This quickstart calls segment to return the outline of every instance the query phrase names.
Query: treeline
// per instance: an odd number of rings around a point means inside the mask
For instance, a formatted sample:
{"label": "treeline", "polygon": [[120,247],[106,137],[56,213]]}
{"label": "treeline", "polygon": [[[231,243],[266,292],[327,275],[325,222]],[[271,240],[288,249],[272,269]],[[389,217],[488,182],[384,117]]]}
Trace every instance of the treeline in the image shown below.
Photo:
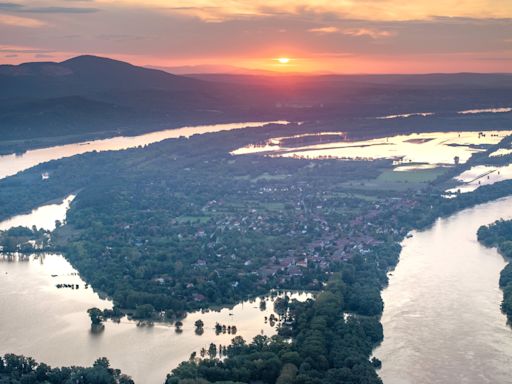
{"label": "treeline", "polygon": [[17,226],[19,227],[13,227],[5,231],[0,231],[0,249],[4,252],[18,252],[29,253],[43,250],[48,245],[50,237],[48,231],[41,229],[37,229],[35,226],[30,229],[25,227]]}
{"label": "treeline", "polygon": [[[512,220],[500,220],[488,226],[483,226],[478,229],[478,239],[483,245],[497,247],[499,252],[508,260],[512,260]],[[509,322],[512,322],[512,264],[509,262],[501,272],[500,275],[499,285],[503,292],[503,300],[501,306],[502,311],[506,314]]]}
{"label": "treeline", "polygon": [[396,212],[397,218],[403,224],[411,229],[422,229],[428,227],[439,217],[446,217],[465,209],[494,200],[505,197],[512,194],[512,180],[507,180],[493,184],[482,186],[470,193],[466,193],[458,194],[456,198],[445,198],[441,196],[440,191],[435,189],[426,191],[422,194],[418,194],[415,198],[419,203],[410,209],[407,209]]}
{"label": "treeline", "polygon": [[9,354],[0,357],[0,384],[135,384],[129,376],[122,374],[120,370],[111,368],[108,359],[104,358],[100,358],[94,362],[93,367],[77,367],[77,366],[57,368],[52,368],[44,363],[38,363],[32,358],[19,355]]}
{"label": "treeline", "polygon": [[325,384],[336,383],[359,384],[377,384],[381,382],[374,369],[381,363],[376,359],[368,360],[374,346],[382,340],[383,332],[378,316],[365,316],[347,313],[346,297],[347,293],[347,285],[338,273],[329,283],[324,291],[318,295],[316,299],[303,302],[291,301],[287,313],[287,321],[280,330],[279,335],[274,337],[258,336],[250,343],[246,343],[241,337],[235,337],[227,350],[226,358],[222,360],[210,357],[200,359],[193,355],[189,361],[182,363],[167,376],[166,384],[191,383],[245,383],[254,382],[284,384]]}

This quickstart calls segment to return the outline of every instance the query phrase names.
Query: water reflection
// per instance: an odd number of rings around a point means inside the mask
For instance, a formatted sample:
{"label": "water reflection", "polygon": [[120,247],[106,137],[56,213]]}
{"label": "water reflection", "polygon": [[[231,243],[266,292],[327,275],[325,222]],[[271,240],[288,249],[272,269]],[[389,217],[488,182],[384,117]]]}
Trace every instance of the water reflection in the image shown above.
{"label": "water reflection", "polygon": [[[137,383],[162,383],[168,372],[182,361],[187,360],[192,352],[199,352],[211,343],[227,345],[236,334],[249,341],[258,334],[273,335],[276,331],[276,324],[267,320],[274,314],[273,303],[277,297],[284,297],[284,293],[242,302],[230,308],[204,312],[198,311],[189,313],[183,321],[182,332],[176,334],[174,325],[167,323],[155,323],[150,326],[137,326],[137,322],[124,318],[120,322],[107,321],[104,329],[100,332],[91,332],[90,320],[86,310],[92,307],[112,309],[112,301],[102,298],[88,286],[65,258],[59,254],[48,254],[26,255],[15,253],[0,253],[0,324],[0,354],[11,352],[30,356],[54,366],[71,365],[90,365],[99,357],[106,355],[114,366],[133,377]],[[26,215],[20,215],[0,223],[0,229],[4,230],[14,226],[24,226],[51,229],[55,228],[55,220],[64,220],[70,203],[75,198],[71,194],[62,203],[43,206]],[[289,292],[288,297],[302,301],[312,297],[310,293]],[[215,332],[216,323],[236,327],[236,332]],[[195,321],[200,319],[204,322],[204,332],[199,336],[195,331]]]}
{"label": "water reflection", "polygon": [[[227,345],[235,335],[226,333],[215,334],[215,323],[237,326],[236,334],[248,340],[259,334],[273,335],[276,330],[265,318],[273,314],[273,302],[275,298],[265,297],[266,305],[263,310],[259,299],[243,302],[231,308],[203,313],[199,311],[191,313],[183,320],[182,333],[176,333],[173,324],[156,323],[152,326],[137,327],[136,322],[123,318],[120,323],[108,321],[103,332],[96,334],[90,333],[90,321],[86,311],[89,307],[112,308],[110,300],[102,300],[78,275],[76,271],[60,254],[50,254],[24,258],[3,255],[0,259],[0,323],[0,354],[10,352],[28,355],[55,366],[78,364],[88,365],[101,356],[107,356],[114,366],[133,376],[137,383],[161,383],[168,372],[180,362],[189,358],[192,352],[198,352],[211,343]],[[196,335],[194,323],[198,318],[204,322],[204,334]],[[294,293],[288,295],[299,300],[305,300],[312,295],[305,293]],[[60,284],[76,284],[78,289],[56,287]]]}
{"label": "water reflection", "polygon": [[15,216],[4,221],[0,222],[0,230],[6,230],[13,227],[22,226],[31,228],[35,225],[37,229],[51,230],[55,229],[56,221],[64,222],[66,217],[66,213],[69,208],[71,203],[75,197],[75,195],[70,195],[61,202],[60,203],[44,205],[33,210],[29,213]]}
{"label": "water reflection", "polygon": [[512,154],[512,149],[510,148],[499,148],[499,149],[493,152],[488,156],[493,157],[504,156],[507,155]]}
{"label": "water reflection", "polygon": [[446,190],[445,193],[464,193],[471,192],[484,185],[489,185],[506,180],[512,179],[512,165],[509,165],[500,167],[480,165],[472,167],[455,178],[457,181],[462,183],[462,185]]}
{"label": "water reflection", "polygon": [[494,383],[511,383],[512,351],[512,331],[506,323],[506,317],[500,311],[502,293],[498,286],[499,274],[506,261],[493,249],[486,248],[477,243],[476,232],[479,226],[490,223],[500,218],[512,218],[512,197],[503,199],[463,211],[448,218],[438,220],[432,228],[421,232],[414,232],[414,236],[404,240],[400,262],[390,278],[389,286],[383,293],[385,307],[382,319],[384,330],[384,342],[374,353],[383,363],[383,369],[379,373],[385,384],[445,384],[460,383],[471,384]]}
{"label": "water reflection", "polygon": [[345,138],[322,143],[309,144],[301,146],[289,145],[285,138],[276,138],[260,145],[247,146],[236,150],[231,154],[240,155],[254,153],[260,153],[273,156],[310,158],[308,159],[327,158],[354,159],[376,159],[385,158],[397,160],[397,164],[418,163],[439,165],[444,164],[465,163],[473,153],[485,150],[489,146],[499,143],[505,136],[510,135],[512,131],[488,131],[484,132],[444,132],[422,133],[403,135],[359,141],[349,141]]}
{"label": "water reflection", "polygon": [[143,146],[170,138],[189,137],[195,134],[200,134],[246,128],[253,127],[259,127],[269,124],[289,124],[285,121],[271,121],[267,122],[247,122],[185,127],[154,132],[141,135],[128,137],[123,136],[106,139],[56,146],[32,150],[26,152],[20,155],[10,155],[0,156],[0,179],[15,174],[38,164],[53,160],[93,151],[120,150],[139,146]]}
{"label": "water reflection", "polygon": [[435,115],[435,113],[431,112],[417,112],[413,113],[408,113],[402,114],[388,115],[375,118],[381,120],[393,119],[406,118],[418,116],[416,117],[426,117]]}
{"label": "water reflection", "polygon": [[458,114],[466,115],[469,114],[491,113],[505,113],[512,112],[512,108],[510,107],[502,107],[500,108],[490,108],[478,109],[474,109],[459,111]]}

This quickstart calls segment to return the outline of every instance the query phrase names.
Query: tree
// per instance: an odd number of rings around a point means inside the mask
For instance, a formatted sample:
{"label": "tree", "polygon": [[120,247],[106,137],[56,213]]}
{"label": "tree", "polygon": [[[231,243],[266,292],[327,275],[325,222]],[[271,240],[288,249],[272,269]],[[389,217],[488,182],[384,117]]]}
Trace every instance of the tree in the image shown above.
{"label": "tree", "polygon": [[217,348],[215,344],[213,343],[211,343],[208,349],[208,357],[209,355],[210,359],[214,359],[217,355]]}
{"label": "tree", "polygon": [[277,379],[276,384],[291,384],[293,383],[298,371],[297,367],[293,364],[288,363],[283,366],[280,373],[279,377]]}
{"label": "tree", "polygon": [[99,309],[95,307],[88,309],[87,311],[91,320],[91,325],[94,326],[100,325],[104,321],[103,312]]}
{"label": "tree", "polygon": [[142,319],[148,319],[152,318],[155,312],[155,308],[150,304],[142,304],[144,305],[140,305],[136,306],[135,318]]}
{"label": "tree", "polygon": [[200,334],[199,335],[204,333],[204,322],[200,319],[199,319],[195,321],[195,327],[196,327],[195,332],[196,334]]}
{"label": "tree", "polygon": [[106,369],[107,369],[110,367],[110,363],[108,359],[106,357],[102,357],[100,358],[99,358],[94,362],[93,367],[102,367]]}

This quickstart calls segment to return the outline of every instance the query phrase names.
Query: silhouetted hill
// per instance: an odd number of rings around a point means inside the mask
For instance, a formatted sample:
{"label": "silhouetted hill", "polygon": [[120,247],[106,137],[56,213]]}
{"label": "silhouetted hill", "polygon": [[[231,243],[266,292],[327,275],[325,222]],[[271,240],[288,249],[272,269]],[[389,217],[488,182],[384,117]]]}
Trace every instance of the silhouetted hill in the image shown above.
{"label": "silhouetted hill", "polygon": [[[247,75],[209,74],[190,77],[174,75],[160,70],[139,67],[120,61],[93,56],[79,56],[59,63],[41,62],[13,65],[0,65],[0,141],[54,136],[110,134],[132,134],[184,125],[227,122],[284,119],[293,121],[322,122],[327,129],[355,130],[400,129],[432,130],[436,127],[460,127],[472,120],[473,127],[486,124],[495,128],[510,123],[512,114],[502,114],[498,116],[458,116],[457,111],[467,109],[512,106],[512,74],[473,74],[469,73],[416,75]],[[372,117],[416,112],[434,112],[436,117],[374,122]]]}
{"label": "silhouetted hill", "polygon": [[79,56],[60,63],[43,62],[39,63],[29,63],[18,65],[0,65],[0,98],[44,96],[63,96],[71,94],[88,94],[116,90],[153,89],[158,90],[191,91],[197,92],[207,87],[204,81],[173,75],[163,71],[139,67],[120,61],[92,56]]}
{"label": "silhouetted hill", "polygon": [[64,135],[109,130],[120,130],[126,132],[134,132],[198,122],[229,120],[228,112],[220,107],[233,105],[226,101],[231,98],[233,87],[170,74],[163,71],[139,67],[121,61],[92,56],[80,56],[58,63],[44,62],[28,63],[17,65],[0,65],[0,140]]}

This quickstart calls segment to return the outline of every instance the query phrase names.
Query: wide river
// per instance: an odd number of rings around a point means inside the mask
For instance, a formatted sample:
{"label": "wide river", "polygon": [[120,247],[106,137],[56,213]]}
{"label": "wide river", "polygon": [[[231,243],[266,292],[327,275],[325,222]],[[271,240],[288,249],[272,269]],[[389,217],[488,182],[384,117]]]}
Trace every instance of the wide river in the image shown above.
{"label": "wide river", "polygon": [[136,136],[121,136],[105,139],[82,142],[30,150],[20,155],[8,155],[0,156],[0,179],[12,175],[41,163],[88,152],[95,151],[120,150],[139,146],[143,146],[170,138],[189,137],[193,135],[254,127],[259,127],[269,124],[289,124],[285,121],[268,121],[266,122],[246,122],[208,125],[184,127],[152,132]]}
{"label": "wide river", "polygon": [[499,274],[507,262],[494,248],[486,248],[478,243],[476,233],[479,227],[501,218],[512,218],[512,196],[459,212],[451,217],[440,219],[428,230],[412,233],[414,237],[404,240],[399,264],[390,277],[389,287],[383,291],[385,306],[383,317],[384,341],[374,354],[383,361],[383,366],[379,373],[385,384],[479,384],[488,383],[499,384],[512,383],[512,330],[506,323],[506,318],[499,310],[502,294],[498,286]]}

